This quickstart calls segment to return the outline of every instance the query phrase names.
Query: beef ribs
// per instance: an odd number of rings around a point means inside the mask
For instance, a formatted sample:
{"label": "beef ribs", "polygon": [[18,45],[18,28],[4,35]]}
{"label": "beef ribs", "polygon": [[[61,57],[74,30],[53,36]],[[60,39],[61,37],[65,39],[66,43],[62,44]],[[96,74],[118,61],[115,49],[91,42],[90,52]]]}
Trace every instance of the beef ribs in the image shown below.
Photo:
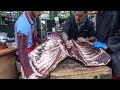
{"label": "beef ribs", "polygon": [[[86,67],[87,66],[99,66],[108,64],[108,63],[111,59],[110,55],[107,53],[102,49],[96,49],[88,42],[80,42],[78,43],[73,40],[72,39],[73,45],[70,52],[70,50],[67,51],[69,52],[71,57],[74,57],[78,60],[84,63]],[[71,56],[71,51],[73,53]]]}
{"label": "beef ribs", "polygon": [[[50,35],[49,33],[48,38],[44,43],[43,43],[36,48],[31,52],[28,54],[30,66],[31,66],[34,72],[36,72],[40,73],[43,77],[44,78],[52,71],[55,69],[59,62],[60,62],[66,58],[66,57],[70,57],[75,59],[81,62],[86,66],[97,66],[106,65],[111,59],[111,57],[106,53],[107,52],[102,49],[96,49],[88,42],[81,42],[72,40],[73,44],[73,45],[70,49],[66,48],[64,43],[62,43],[62,38],[61,40],[59,34],[57,38],[57,34],[53,35],[54,34]],[[71,63],[70,65],[72,65]]]}

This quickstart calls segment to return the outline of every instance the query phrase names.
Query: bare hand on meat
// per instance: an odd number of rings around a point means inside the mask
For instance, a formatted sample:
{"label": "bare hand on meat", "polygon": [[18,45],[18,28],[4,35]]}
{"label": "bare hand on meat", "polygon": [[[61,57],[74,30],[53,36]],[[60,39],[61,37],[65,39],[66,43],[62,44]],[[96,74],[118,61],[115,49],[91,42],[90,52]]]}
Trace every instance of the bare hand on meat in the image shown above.
{"label": "bare hand on meat", "polygon": [[77,41],[78,40],[80,42],[85,42],[86,40],[86,39],[82,37],[78,37]]}
{"label": "bare hand on meat", "polygon": [[66,42],[66,46],[67,48],[71,48],[73,45],[72,41],[71,40],[67,40]]}
{"label": "bare hand on meat", "polygon": [[94,42],[98,40],[94,37],[90,37],[90,38],[85,39],[90,42]]}

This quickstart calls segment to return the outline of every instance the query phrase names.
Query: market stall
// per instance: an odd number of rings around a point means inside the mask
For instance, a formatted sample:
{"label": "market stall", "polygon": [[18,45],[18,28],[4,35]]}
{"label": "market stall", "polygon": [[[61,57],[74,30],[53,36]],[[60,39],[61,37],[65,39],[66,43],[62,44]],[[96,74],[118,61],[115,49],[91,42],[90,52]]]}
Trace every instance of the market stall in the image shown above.
{"label": "market stall", "polygon": [[[40,74],[40,76],[36,76],[35,80],[36,79],[45,79],[46,77],[50,79],[111,79],[112,77],[112,72],[111,68],[107,67],[106,65],[110,62],[111,58],[109,54],[103,49],[97,49],[91,45],[93,44],[86,39],[85,40],[87,41],[80,41],[80,39],[76,40],[71,39],[71,41],[73,45],[69,48],[66,47],[66,43],[64,43],[61,33],[63,26],[65,22],[60,23],[61,19],[61,18],[59,14],[47,20],[45,19],[41,19],[40,17],[40,26],[38,34],[39,32],[40,38],[44,41],[32,51],[28,54],[29,62],[30,66],[31,66],[33,71]],[[1,65],[0,72],[0,79],[18,79],[20,74],[20,76],[25,77],[21,79],[26,79],[25,72],[21,70],[19,74],[19,72],[17,69],[16,62],[16,54],[17,48],[15,45],[14,28],[15,27],[11,26],[10,30],[8,30],[11,24],[11,21],[13,26],[15,22],[17,18],[17,16],[13,21],[13,17],[12,19],[6,18],[6,16],[1,15],[1,22],[0,41],[0,67]],[[88,13],[88,17],[95,23],[96,12],[94,11],[95,12],[90,12]],[[85,33],[88,29],[84,29]],[[63,12],[61,12],[61,15],[63,15]],[[65,17],[63,18],[67,18],[69,17]]]}
{"label": "market stall", "polygon": [[18,77],[16,65],[16,54],[17,46],[16,48],[15,43],[14,38],[10,38],[8,37],[8,33],[4,32],[0,32],[0,79],[17,79]]}

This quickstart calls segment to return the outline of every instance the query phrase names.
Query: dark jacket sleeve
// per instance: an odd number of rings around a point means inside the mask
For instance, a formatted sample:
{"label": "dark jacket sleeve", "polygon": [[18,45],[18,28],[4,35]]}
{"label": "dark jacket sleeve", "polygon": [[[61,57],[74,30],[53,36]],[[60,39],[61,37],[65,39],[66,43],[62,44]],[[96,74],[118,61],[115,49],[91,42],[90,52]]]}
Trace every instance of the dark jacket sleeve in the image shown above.
{"label": "dark jacket sleeve", "polygon": [[118,12],[118,16],[115,26],[114,24],[115,30],[114,28],[115,34],[111,37],[109,38],[107,43],[109,48],[114,52],[120,51],[120,12]]}
{"label": "dark jacket sleeve", "polygon": [[118,32],[116,32],[114,36],[109,38],[108,40],[108,44],[107,42],[109,48],[114,52],[117,52],[119,50],[120,52],[120,30],[119,28]]}
{"label": "dark jacket sleeve", "polygon": [[29,60],[27,52],[27,46],[28,42],[27,37],[25,34],[20,33],[17,35],[18,43],[18,49],[20,61],[23,68],[25,74],[27,78],[32,74],[34,73],[29,63]]}
{"label": "dark jacket sleeve", "polygon": [[89,37],[90,37],[94,36],[95,38],[95,30],[94,23],[91,21],[89,25],[90,29],[89,27]]}
{"label": "dark jacket sleeve", "polygon": [[69,17],[66,21],[64,26],[63,27],[62,33],[63,32],[64,32],[68,35],[71,25],[71,19]]}

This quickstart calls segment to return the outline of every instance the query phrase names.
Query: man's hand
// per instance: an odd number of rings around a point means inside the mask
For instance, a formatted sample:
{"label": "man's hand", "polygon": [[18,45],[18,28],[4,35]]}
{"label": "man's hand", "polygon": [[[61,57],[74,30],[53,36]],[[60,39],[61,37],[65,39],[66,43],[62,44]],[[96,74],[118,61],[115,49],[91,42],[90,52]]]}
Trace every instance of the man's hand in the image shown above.
{"label": "man's hand", "polygon": [[67,48],[71,48],[73,45],[72,41],[71,40],[67,40],[66,42],[66,46]]}
{"label": "man's hand", "polygon": [[85,42],[86,40],[86,39],[82,37],[78,37],[77,41],[78,40],[80,42]]}
{"label": "man's hand", "polygon": [[94,42],[98,40],[94,37],[90,37],[90,38],[85,39],[90,42]]}
{"label": "man's hand", "polygon": [[36,47],[37,47],[41,44],[38,43],[36,43]]}
{"label": "man's hand", "polygon": [[29,79],[37,79],[38,77],[42,77],[42,75],[38,73],[34,73],[27,78]]}

